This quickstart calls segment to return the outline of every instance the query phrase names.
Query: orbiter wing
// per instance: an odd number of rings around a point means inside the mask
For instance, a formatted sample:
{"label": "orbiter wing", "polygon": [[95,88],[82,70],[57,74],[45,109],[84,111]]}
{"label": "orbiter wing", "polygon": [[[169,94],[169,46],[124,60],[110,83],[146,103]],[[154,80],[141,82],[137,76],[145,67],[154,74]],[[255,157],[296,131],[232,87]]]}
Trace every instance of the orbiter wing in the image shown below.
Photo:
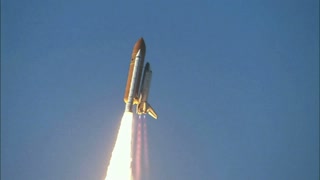
{"label": "orbiter wing", "polygon": [[147,113],[155,119],[157,119],[158,115],[157,114],[154,110],[149,103],[145,102],[142,102],[138,104],[137,107],[137,114],[145,114]]}

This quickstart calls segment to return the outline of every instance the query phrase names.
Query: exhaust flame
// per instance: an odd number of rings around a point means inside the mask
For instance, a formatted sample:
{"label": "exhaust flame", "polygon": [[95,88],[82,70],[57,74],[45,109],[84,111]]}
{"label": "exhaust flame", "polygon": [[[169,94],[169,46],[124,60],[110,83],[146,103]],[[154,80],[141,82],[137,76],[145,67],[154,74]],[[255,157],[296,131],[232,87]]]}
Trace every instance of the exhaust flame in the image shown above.
{"label": "exhaust flame", "polygon": [[141,137],[141,118],[139,117],[137,128],[136,140],[135,147],[136,145],[135,158],[135,168],[134,175],[135,173],[134,179],[136,180],[140,180],[141,178],[141,144],[142,146]]}
{"label": "exhaust flame", "polygon": [[109,165],[107,170],[107,174],[105,180],[132,180],[131,160],[132,162],[131,153],[132,132],[132,128],[133,116],[132,112],[124,112],[121,122],[120,128],[118,133],[117,138],[112,154]]}
{"label": "exhaust flame", "polygon": [[148,147],[147,131],[146,117],[144,115],[143,121],[143,125],[144,141],[143,139],[144,143],[143,141],[144,149],[144,163],[146,170],[147,173],[149,169],[149,162]]}
{"label": "exhaust flame", "polygon": [[[135,164],[133,173],[134,175],[134,180],[149,179],[149,172],[148,174],[149,168],[149,163],[148,148],[147,129],[146,117],[144,116],[139,116],[139,118],[137,121],[136,133],[135,140],[135,155],[134,160]],[[140,161],[144,159],[143,163]],[[143,170],[144,172],[141,171]]]}

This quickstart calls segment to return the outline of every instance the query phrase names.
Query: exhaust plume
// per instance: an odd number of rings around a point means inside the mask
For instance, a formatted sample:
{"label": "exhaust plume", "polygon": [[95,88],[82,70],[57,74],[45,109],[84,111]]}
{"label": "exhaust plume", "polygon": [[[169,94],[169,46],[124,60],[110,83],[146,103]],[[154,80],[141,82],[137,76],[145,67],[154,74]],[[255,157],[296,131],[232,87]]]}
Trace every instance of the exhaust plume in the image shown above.
{"label": "exhaust plume", "polygon": [[131,154],[132,130],[133,115],[132,112],[124,112],[121,122],[116,141],[112,154],[109,165],[107,170],[107,174],[105,180],[131,180],[132,178],[132,174],[131,163],[132,159]]}

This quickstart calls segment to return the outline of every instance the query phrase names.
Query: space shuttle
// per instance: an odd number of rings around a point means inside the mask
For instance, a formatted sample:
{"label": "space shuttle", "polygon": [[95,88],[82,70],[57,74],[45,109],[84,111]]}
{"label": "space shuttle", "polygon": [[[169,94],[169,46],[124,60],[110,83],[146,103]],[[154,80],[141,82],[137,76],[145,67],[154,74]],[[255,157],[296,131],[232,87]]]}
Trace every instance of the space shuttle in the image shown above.
{"label": "space shuttle", "polygon": [[[143,38],[140,38],[135,44],[132,52],[128,75],[124,98],[124,102],[126,103],[125,112],[133,112],[133,106],[136,105],[136,113],[139,115],[144,114],[148,114],[156,120],[158,116],[157,114],[148,102],[148,98],[150,89],[152,74],[150,63],[146,63],[143,69],[144,59],[146,51],[146,47]],[[142,73],[143,70],[143,75]]]}

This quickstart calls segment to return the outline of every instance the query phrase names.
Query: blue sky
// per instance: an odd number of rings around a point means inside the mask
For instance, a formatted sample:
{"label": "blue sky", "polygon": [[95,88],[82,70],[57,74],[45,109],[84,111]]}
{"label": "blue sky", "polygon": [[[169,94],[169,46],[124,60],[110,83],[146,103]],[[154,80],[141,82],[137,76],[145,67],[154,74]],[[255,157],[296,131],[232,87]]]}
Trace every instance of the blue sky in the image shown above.
{"label": "blue sky", "polygon": [[71,180],[103,179],[111,153],[124,108],[123,98],[132,47],[138,38],[144,37],[147,46],[146,61],[150,61],[153,71],[153,80],[149,99],[159,116],[157,122],[148,116],[150,168],[150,176],[152,180],[200,179],[207,180],[217,179],[222,180],[236,179],[247,180],[319,179],[319,1],[313,0],[275,0],[263,1],[259,0],[239,1],[224,0],[212,1],[115,1],[51,0],[47,1],[33,0],[29,1],[3,0],[1,12],[1,180],[37,179],[48,180],[54,179]]}

